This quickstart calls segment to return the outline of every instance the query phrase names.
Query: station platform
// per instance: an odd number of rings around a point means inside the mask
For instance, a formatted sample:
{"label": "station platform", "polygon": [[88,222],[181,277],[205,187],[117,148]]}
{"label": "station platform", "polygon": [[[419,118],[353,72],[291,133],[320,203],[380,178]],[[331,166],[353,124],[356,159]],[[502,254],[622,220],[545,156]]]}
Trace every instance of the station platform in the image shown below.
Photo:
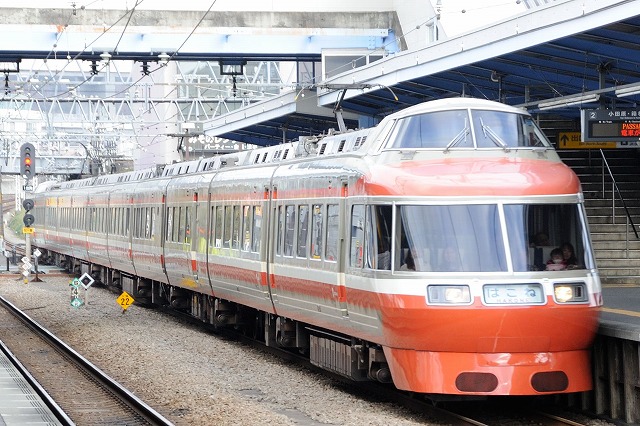
{"label": "station platform", "polygon": [[612,337],[639,342],[640,342],[640,285],[634,284],[614,284],[609,285],[603,285],[603,298],[604,304],[600,316],[600,324],[599,333]]}
{"label": "station platform", "polygon": [[60,425],[73,424],[69,419],[65,419],[65,424],[60,421],[45,402],[29,383],[18,368],[12,363],[4,351],[4,344],[0,343],[3,350],[0,351],[0,425],[14,426],[31,425],[45,425],[49,426]]}

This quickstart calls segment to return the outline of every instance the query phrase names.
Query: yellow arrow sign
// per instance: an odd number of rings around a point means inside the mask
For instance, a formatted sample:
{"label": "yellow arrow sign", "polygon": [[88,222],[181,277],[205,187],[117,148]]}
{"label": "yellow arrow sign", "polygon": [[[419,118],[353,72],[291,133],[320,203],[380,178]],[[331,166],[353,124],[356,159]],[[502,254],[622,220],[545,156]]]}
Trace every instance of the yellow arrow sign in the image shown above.
{"label": "yellow arrow sign", "polygon": [[558,149],[593,149],[616,148],[617,146],[616,142],[586,142],[582,141],[582,136],[581,132],[559,132],[558,137]]}

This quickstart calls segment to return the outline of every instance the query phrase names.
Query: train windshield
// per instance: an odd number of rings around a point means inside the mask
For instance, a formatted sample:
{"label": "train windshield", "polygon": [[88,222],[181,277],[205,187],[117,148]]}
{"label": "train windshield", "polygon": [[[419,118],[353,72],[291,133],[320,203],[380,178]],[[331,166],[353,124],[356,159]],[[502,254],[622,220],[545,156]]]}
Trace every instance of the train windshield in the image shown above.
{"label": "train windshield", "polygon": [[[500,219],[500,206],[495,204],[477,205],[408,205],[399,207],[397,219],[400,235],[395,256],[395,268],[401,270],[412,270],[426,272],[509,272],[509,262],[514,272],[546,270],[562,270],[592,268],[593,262],[578,204],[540,205],[504,205],[505,230]],[[560,260],[553,260],[553,254],[562,256]]]}
{"label": "train windshield", "polygon": [[397,120],[390,137],[387,147],[393,149],[402,148],[419,149],[424,148],[441,149],[470,148],[502,148],[551,147],[550,143],[530,116],[516,113],[490,110],[460,109],[433,112],[406,117]]}

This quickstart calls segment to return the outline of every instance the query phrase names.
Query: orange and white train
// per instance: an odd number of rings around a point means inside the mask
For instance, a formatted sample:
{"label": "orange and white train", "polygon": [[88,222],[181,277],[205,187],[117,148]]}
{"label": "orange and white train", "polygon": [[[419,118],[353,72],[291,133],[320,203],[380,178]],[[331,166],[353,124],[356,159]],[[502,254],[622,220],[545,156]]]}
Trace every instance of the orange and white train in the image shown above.
{"label": "orange and white train", "polygon": [[[538,395],[586,391],[592,387],[589,350],[598,326],[601,286],[592,251],[579,179],[562,161],[529,114],[521,110],[491,101],[463,98],[427,102],[387,116],[375,128],[303,139],[295,142],[167,166],[160,172],[147,170],[39,185],[34,195],[36,232],[33,242],[49,260],[128,292],[138,301],[174,307],[216,326],[233,326],[272,344],[307,354],[314,364],[357,380],[392,381],[397,388],[425,394],[478,395]],[[559,266],[547,267],[551,249],[570,243],[576,256]]]}

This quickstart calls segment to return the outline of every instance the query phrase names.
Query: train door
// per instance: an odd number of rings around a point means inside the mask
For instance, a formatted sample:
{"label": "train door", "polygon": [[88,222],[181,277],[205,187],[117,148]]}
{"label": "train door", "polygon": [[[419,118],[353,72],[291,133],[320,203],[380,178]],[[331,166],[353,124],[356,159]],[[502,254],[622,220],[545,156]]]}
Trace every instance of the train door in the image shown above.
{"label": "train door", "polygon": [[260,254],[261,272],[261,284],[266,287],[265,291],[267,296],[271,301],[274,313],[276,311],[273,302],[275,296],[272,292],[272,264],[275,252],[277,236],[276,229],[277,216],[276,211],[277,188],[275,186],[269,187],[265,186],[265,191],[263,199],[264,204],[262,210],[264,216],[262,219],[262,226],[264,234],[262,238],[265,244],[261,244],[263,248]]}
{"label": "train door", "polygon": [[350,233],[348,227],[349,217],[350,219],[348,197],[348,178],[344,177],[341,180],[341,191],[339,203],[339,209],[340,215],[338,235],[344,237],[338,239],[338,253],[337,294],[337,301],[343,317],[348,319],[349,313],[347,308],[346,287],[346,274],[345,276],[347,257],[347,237]]}
{"label": "train door", "polygon": [[[280,219],[278,214],[277,197],[277,187],[272,185],[270,191],[268,187],[264,189],[269,193],[267,198],[268,202],[265,211],[267,215],[267,222],[268,226],[265,226],[265,242],[267,243],[262,246],[265,247],[265,253],[264,258],[266,261],[266,283],[269,296],[273,306],[277,296],[274,291],[273,272],[273,264],[277,247],[279,243],[280,236],[278,234],[278,222]],[[276,312],[275,305],[272,309]]]}

